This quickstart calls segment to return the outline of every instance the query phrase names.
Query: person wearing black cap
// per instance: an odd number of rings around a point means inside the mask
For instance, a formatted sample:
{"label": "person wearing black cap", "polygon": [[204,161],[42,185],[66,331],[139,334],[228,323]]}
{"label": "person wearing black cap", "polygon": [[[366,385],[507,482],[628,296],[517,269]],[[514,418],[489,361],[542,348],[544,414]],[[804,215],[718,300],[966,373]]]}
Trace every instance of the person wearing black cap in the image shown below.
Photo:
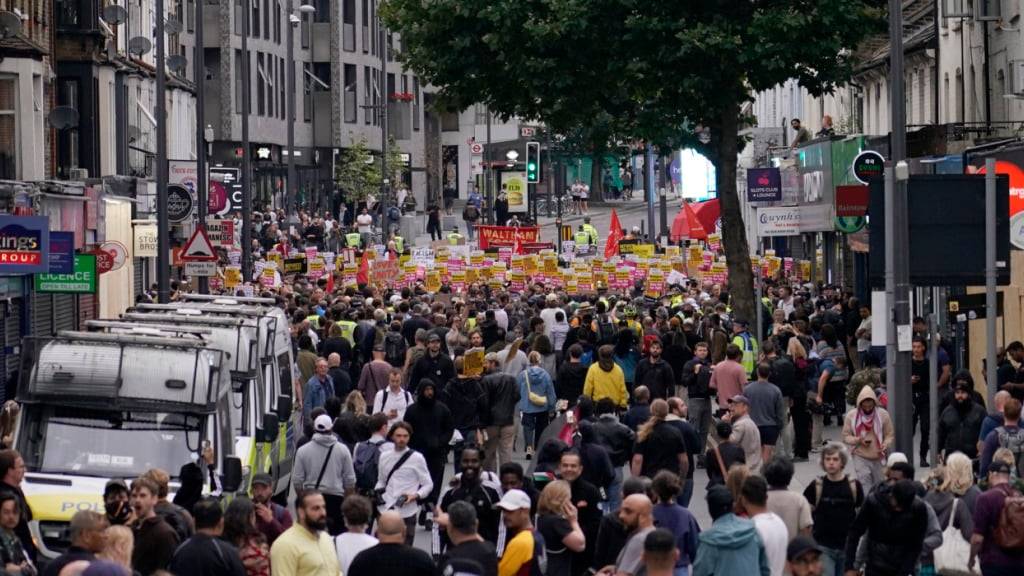
{"label": "person wearing black cap", "polygon": [[270,474],[258,473],[252,479],[251,494],[256,516],[256,527],[264,536],[267,540],[268,545],[272,545],[278,536],[292,526],[293,520],[288,509],[272,501],[274,486],[273,479]]}
{"label": "person wearing black cap", "polygon": [[954,377],[952,400],[941,413],[938,424],[938,448],[943,457],[958,451],[973,459],[978,457],[978,439],[982,424],[986,416],[985,408],[972,400],[973,386],[973,379],[968,371],[962,370]]}
{"label": "person wearing black cap", "polygon": [[103,495],[105,511],[105,514],[110,525],[124,525],[128,523],[132,516],[132,509],[129,503],[129,498],[130,492],[125,481],[118,478],[109,480],[106,484]]}
{"label": "person wearing black cap", "polygon": [[736,516],[733,512],[734,502],[730,490],[721,484],[708,488],[707,497],[708,510],[713,520],[712,526],[700,534],[697,552],[690,576],[751,576],[756,573],[762,576],[770,576],[771,572],[767,556],[753,521]]}
{"label": "person wearing black cap", "polygon": [[427,351],[412,367],[408,388],[411,392],[416,393],[420,382],[427,378],[431,379],[435,384],[439,383],[443,384],[455,378],[455,369],[451,358],[441,352],[441,337],[435,332],[430,332],[427,337]]}
{"label": "person wearing black cap", "polygon": [[822,551],[811,537],[803,536],[798,536],[788,543],[786,554],[786,571],[794,576],[823,576],[823,564],[821,560]]}

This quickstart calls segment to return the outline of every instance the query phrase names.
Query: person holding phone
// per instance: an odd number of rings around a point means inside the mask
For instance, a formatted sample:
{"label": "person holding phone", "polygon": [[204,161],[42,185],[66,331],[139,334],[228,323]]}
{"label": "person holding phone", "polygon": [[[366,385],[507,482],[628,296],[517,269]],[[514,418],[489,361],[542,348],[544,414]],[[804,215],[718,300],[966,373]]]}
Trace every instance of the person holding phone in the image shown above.
{"label": "person holding phone", "polygon": [[882,470],[887,451],[890,450],[895,440],[894,428],[889,413],[877,405],[877,397],[870,386],[865,386],[857,397],[857,407],[847,413],[844,419],[843,440],[850,450],[855,479],[861,483],[864,493],[870,493],[873,488],[884,481]]}

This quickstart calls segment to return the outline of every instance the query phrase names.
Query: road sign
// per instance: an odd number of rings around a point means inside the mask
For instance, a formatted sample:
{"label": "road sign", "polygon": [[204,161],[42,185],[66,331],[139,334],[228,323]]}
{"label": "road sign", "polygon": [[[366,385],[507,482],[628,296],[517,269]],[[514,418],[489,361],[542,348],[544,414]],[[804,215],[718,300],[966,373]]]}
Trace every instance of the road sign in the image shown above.
{"label": "road sign", "polygon": [[470,145],[470,151],[472,155],[482,155],[484,147],[482,143],[472,142]]}
{"label": "road sign", "polygon": [[191,276],[200,276],[209,277],[216,276],[217,272],[217,263],[212,261],[189,261],[185,263],[184,270],[185,274]]}
{"label": "road sign", "polygon": [[197,228],[183,248],[180,259],[184,262],[193,262],[216,261],[217,257],[209,238],[202,228]]}

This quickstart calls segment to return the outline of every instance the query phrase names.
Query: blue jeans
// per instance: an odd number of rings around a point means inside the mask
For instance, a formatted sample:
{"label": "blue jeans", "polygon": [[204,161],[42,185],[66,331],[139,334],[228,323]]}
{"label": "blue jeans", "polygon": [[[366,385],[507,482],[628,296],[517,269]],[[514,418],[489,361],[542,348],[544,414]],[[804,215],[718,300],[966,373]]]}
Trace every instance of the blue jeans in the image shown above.
{"label": "blue jeans", "polygon": [[545,428],[547,427],[549,420],[548,411],[534,413],[522,412],[521,420],[523,429],[525,447],[539,449],[538,443]]}
{"label": "blue jeans", "polygon": [[841,549],[834,549],[821,546],[823,570],[822,576],[843,576],[844,572],[845,555],[845,551]]}
{"label": "blue jeans", "polygon": [[623,475],[623,467],[614,467],[614,477],[608,489],[607,498],[602,505],[605,512],[617,511],[621,505],[622,501]]}
{"label": "blue jeans", "polygon": [[687,509],[692,498],[694,487],[694,483],[692,478],[686,479],[680,494],[677,498],[677,504]]}

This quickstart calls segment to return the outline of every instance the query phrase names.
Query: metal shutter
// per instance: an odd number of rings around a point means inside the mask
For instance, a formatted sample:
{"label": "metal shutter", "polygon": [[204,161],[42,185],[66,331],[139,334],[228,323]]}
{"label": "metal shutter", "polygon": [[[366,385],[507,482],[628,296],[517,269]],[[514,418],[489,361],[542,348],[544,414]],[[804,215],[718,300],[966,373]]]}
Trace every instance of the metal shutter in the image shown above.
{"label": "metal shutter", "polygon": [[33,292],[31,304],[31,335],[38,337],[52,336],[53,332],[53,295]]}
{"label": "metal shutter", "polygon": [[20,354],[12,352],[16,349],[20,350],[21,342],[21,318],[22,298],[16,298],[11,301],[9,306],[0,308],[3,312],[3,346],[5,351],[11,351],[12,353],[4,353],[2,363],[0,376],[5,384],[1,389],[6,397],[6,390],[14,391],[14,386],[7,386],[8,379],[14,376],[20,368]]}
{"label": "metal shutter", "polygon": [[142,258],[133,258],[134,270],[134,292],[136,295],[143,294],[146,288],[145,283],[145,279],[146,259]]}
{"label": "metal shutter", "polygon": [[78,304],[78,329],[84,329],[86,322],[89,320],[95,319],[97,315],[97,297],[93,294],[84,294],[79,297]]}
{"label": "metal shutter", "polygon": [[53,299],[54,309],[54,319],[55,331],[66,330],[76,330],[78,323],[76,305],[77,296],[73,294],[55,294]]}

